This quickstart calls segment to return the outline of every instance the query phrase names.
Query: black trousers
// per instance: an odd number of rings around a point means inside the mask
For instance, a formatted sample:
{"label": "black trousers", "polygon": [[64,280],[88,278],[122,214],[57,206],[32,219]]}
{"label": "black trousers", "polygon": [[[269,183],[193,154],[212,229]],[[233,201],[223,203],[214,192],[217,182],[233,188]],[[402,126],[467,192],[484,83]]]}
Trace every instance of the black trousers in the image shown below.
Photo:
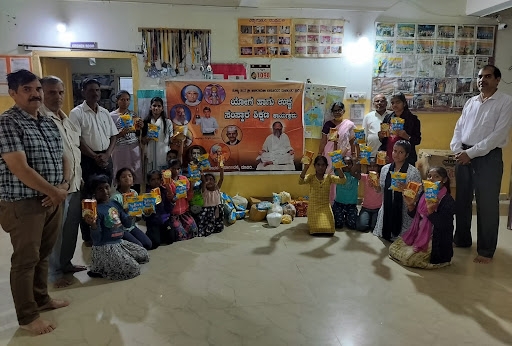
{"label": "black trousers", "polygon": [[486,155],[472,159],[470,165],[456,165],[456,228],[454,236],[454,241],[457,246],[464,247],[470,247],[472,244],[471,227],[473,193],[476,199],[477,211],[477,250],[478,254],[485,257],[492,258],[496,249],[498,236],[499,220],[499,197],[503,172],[502,149],[497,147]]}
{"label": "black trousers", "polygon": [[[85,155],[81,155],[81,159],[82,177],[85,182],[85,188],[81,190],[81,199],[91,198],[92,191],[89,191],[89,179],[94,175],[98,175],[103,174],[108,176],[110,185],[112,184],[113,176],[113,163],[112,158],[109,158],[108,164],[106,168],[99,167],[96,163],[95,160]],[[80,223],[80,227],[83,241],[91,241],[90,231],[90,227],[82,218]],[[105,153],[105,151],[94,152],[97,153]]]}

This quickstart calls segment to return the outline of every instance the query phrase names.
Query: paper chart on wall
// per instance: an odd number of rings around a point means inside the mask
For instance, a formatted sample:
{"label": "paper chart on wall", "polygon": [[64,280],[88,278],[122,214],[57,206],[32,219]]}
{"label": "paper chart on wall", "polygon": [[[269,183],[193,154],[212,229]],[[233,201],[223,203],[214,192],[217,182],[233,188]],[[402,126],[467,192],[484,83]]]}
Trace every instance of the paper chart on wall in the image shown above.
{"label": "paper chart on wall", "polygon": [[418,77],[431,77],[433,74],[432,68],[433,62],[433,57],[428,55],[419,55],[421,56],[417,56],[417,73],[416,73]]}
{"label": "paper chart on wall", "polygon": [[296,57],[340,57],[342,52],[342,44],[344,32],[344,20],[316,19],[293,19],[292,25],[293,35],[293,55]]}
{"label": "paper chart on wall", "polygon": [[443,55],[435,55],[434,57],[433,55],[432,66],[432,76],[440,78],[445,76],[445,56]]}
{"label": "paper chart on wall", "polygon": [[446,77],[457,77],[459,73],[459,57],[455,56],[456,57],[446,57],[445,76]]}
{"label": "paper chart on wall", "polygon": [[7,79],[6,77],[8,73],[7,66],[7,58],[0,58],[0,83],[7,83]]}
{"label": "paper chart on wall", "polygon": [[29,70],[30,72],[31,68],[30,58],[20,57],[22,58],[10,58],[10,68],[11,72],[13,72],[22,69]]}
{"label": "paper chart on wall", "polygon": [[341,87],[315,84],[306,84],[304,92],[304,114],[305,138],[313,138],[320,139],[322,127],[325,121],[332,119],[330,110],[334,102],[343,102],[345,91],[345,87]]}
{"label": "paper chart on wall", "polygon": [[475,58],[474,77],[477,77],[480,70],[481,69],[490,62],[488,57],[477,57]]}
{"label": "paper chart on wall", "polygon": [[459,74],[459,76],[464,77],[472,77],[474,73],[475,58],[473,57],[460,57]]}

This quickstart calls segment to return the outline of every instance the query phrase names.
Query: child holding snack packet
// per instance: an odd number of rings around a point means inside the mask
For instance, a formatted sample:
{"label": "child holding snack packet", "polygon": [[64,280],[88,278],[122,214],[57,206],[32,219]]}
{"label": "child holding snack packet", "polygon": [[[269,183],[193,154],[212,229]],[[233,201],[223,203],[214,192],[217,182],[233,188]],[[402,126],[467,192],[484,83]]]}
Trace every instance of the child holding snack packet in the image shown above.
{"label": "child holding snack packet", "polygon": [[135,277],[140,274],[140,263],[145,263],[149,261],[149,255],[146,249],[134,243],[129,242],[122,239],[124,232],[123,226],[128,227],[132,226],[133,221],[125,212],[121,204],[114,200],[110,200],[110,189],[109,178],[104,175],[90,177],[89,187],[97,202],[97,217],[89,214],[84,215],[84,220],[90,227],[93,244],[91,254],[91,269],[87,274],[92,277],[101,277],[113,280],[123,280]]}
{"label": "child holding snack packet", "polygon": [[408,181],[421,182],[421,177],[418,170],[407,162],[408,155],[410,154],[411,146],[409,142],[404,140],[400,140],[395,143],[392,155],[393,163],[383,166],[381,170],[379,185],[375,187],[378,192],[382,192],[383,196],[383,203],[379,211],[378,216],[377,223],[373,231],[373,234],[386,240],[393,241],[405,232],[410,226],[412,219],[409,215],[407,207],[403,200],[402,190],[406,188]]}
{"label": "child holding snack packet", "polygon": [[[322,136],[319,147],[318,154],[327,157],[328,163],[327,172],[332,172],[332,166],[331,157],[328,153],[334,151],[334,144],[337,143],[337,149],[341,150],[341,157],[348,156],[352,157],[357,156],[355,141],[355,135],[354,131],[355,127],[354,123],[348,119],[344,119],[345,107],[342,102],[334,102],[331,108],[332,120],[326,121],[322,129]],[[336,192],[336,188],[333,184],[331,187],[329,200],[330,200],[331,205],[334,200]],[[330,135],[332,129],[337,136]]]}
{"label": "child holding snack packet", "polygon": [[379,185],[379,176],[380,166],[376,164],[375,158],[371,158],[368,168],[368,173],[362,173],[361,176],[360,182],[364,187],[364,191],[363,200],[356,224],[356,230],[363,232],[367,232],[374,229],[376,224],[379,210],[382,205],[382,192],[376,191],[375,187]]}
{"label": "child holding snack packet", "polygon": [[203,237],[208,236],[213,233],[220,233],[224,227],[224,216],[221,198],[220,189],[222,185],[224,177],[224,170],[222,166],[219,167],[220,173],[219,179],[217,183],[214,176],[210,173],[204,174],[201,171],[202,191],[202,195],[204,203],[200,213],[198,226],[199,232],[198,236]]}
{"label": "child holding snack packet", "polygon": [[[383,121],[384,124],[389,124],[391,133],[381,130],[378,134],[380,140],[382,144],[379,150],[386,151],[390,163],[395,142],[403,139],[409,141],[411,144],[411,151],[407,159],[408,163],[414,166],[417,160],[416,145],[419,145],[421,141],[421,125],[419,120],[416,115],[412,114],[409,109],[405,95],[402,93],[397,93],[391,97],[391,106],[393,110],[393,113],[387,114]],[[393,120],[395,118],[401,118],[402,120],[397,119]],[[403,129],[398,129],[403,126]],[[398,130],[393,130],[393,127]]]}
{"label": "child holding snack packet", "polygon": [[[166,154],[170,149],[170,145],[173,134],[173,125],[171,120],[166,117],[163,100],[159,97],[155,97],[151,99],[151,108],[149,113],[144,120],[144,126],[142,129],[142,143],[146,145],[147,171],[157,169],[159,170],[167,168]],[[150,135],[153,132],[151,128],[155,126],[159,128],[157,137],[152,139]]]}
{"label": "child holding snack packet", "polygon": [[414,218],[409,229],[389,247],[389,257],[404,266],[433,269],[450,265],[453,254],[453,218],[455,211],[455,202],[450,193],[450,181],[446,169],[442,167],[433,167],[428,174],[428,181],[424,181],[426,191],[413,198],[404,196],[404,201],[407,206],[409,215]]}
{"label": "child holding snack packet", "polygon": [[168,189],[167,195],[175,204],[170,217],[170,222],[171,226],[176,232],[177,236],[177,240],[183,240],[190,239],[198,235],[198,228],[194,219],[191,215],[189,209],[189,202],[193,196],[193,192],[188,179],[184,176],[179,174],[181,167],[181,162],[178,160],[171,160],[170,164],[171,176],[171,182],[168,186],[164,186]]}
{"label": "child holding snack packet", "polygon": [[[129,168],[122,168],[117,171],[115,178],[117,186],[117,190],[111,197],[112,200],[116,201],[123,206],[124,211],[128,212],[128,205],[126,201],[128,197],[136,197],[139,195],[135,190],[131,189],[134,179],[134,172]],[[135,221],[135,217],[132,217],[132,224],[124,229],[123,239],[143,247],[148,250],[152,248],[152,243],[145,233],[136,226]]]}
{"label": "child holding snack packet", "polygon": [[155,212],[148,215],[143,214],[143,218],[146,222],[146,234],[151,241],[153,246],[152,249],[155,249],[163,244],[171,244],[176,241],[176,232],[169,224],[170,215],[174,206],[172,200],[174,196],[169,194],[169,189],[164,186],[163,185],[162,171],[154,170],[147,173],[147,185],[146,190],[148,194],[157,189],[160,191],[161,203],[156,204]]}
{"label": "child holding snack packet", "polygon": [[310,185],[309,201],[308,206],[308,224],[310,234],[324,234],[333,235],[335,231],[335,223],[332,209],[329,200],[329,195],[330,191],[329,186],[332,184],[344,184],[346,181],[345,175],[336,167],[335,172],[339,175],[326,174],[328,163],[327,158],[323,156],[317,156],[314,161],[315,174],[306,174],[311,164],[305,164],[299,179],[299,185],[307,184]]}
{"label": "child holding snack packet", "polygon": [[345,177],[346,182],[343,184],[336,184],[336,193],[335,200],[332,207],[335,223],[335,228],[342,228],[345,226],[350,229],[356,229],[356,222],[358,214],[357,204],[358,202],[358,186],[361,175],[358,165],[355,165],[351,157],[344,157],[345,166],[342,169],[342,173]]}

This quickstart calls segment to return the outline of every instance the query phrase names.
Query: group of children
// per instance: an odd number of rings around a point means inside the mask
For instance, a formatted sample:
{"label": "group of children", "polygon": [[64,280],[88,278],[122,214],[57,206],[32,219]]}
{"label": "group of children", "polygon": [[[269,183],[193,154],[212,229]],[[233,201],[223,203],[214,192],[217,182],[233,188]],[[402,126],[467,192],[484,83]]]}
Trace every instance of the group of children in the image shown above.
{"label": "group of children", "polygon": [[[420,188],[413,198],[403,194],[409,183],[414,182],[419,187],[422,181],[419,171],[406,161],[412,148],[407,140],[399,140],[394,144],[391,163],[381,166],[376,164],[375,158],[371,158],[368,165],[360,165],[350,157],[344,157],[344,167],[334,169],[334,174],[328,172],[328,159],[324,156],[317,156],[314,161],[315,174],[306,174],[311,164],[306,163],[299,179],[299,184],[310,184],[308,215],[308,223],[311,234],[334,234],[336,229],[345,227],[363,232],[372,231],[374,235],[391,242],[390,251],[390,258],[404,265],[423,268],[436,268],[449,265],[453,254],[453,230],[454,200],[450,194],[450,181],[446,170],[442,167],[433,167],[429,170],[427,179],[438,187],[434,201]],[[363,200],[360,211],[357,209],[359,182],[364,186]],[[336,195],[332,207],[329,201],[330,184],[336,184]],[[393,178],[400,172],[403,179],[399,182]],[[380,175],[380,179],[371,178],[370,174]],[[361,174],[361,167],[367,171]]]}
{"label": "group of children", "polygon": [[[147,173],[146,194],[158,189],[160,198],[149,214],[143,209],[142,218],[146,223],[146,234],[136,226],[137,217],[129,215],[129,207],[124,196],[137,197],[137,192],[132,189],[134,181],[134,172],[129,168],[120,168],[115,176],[116,190],[111,195],[111,187],[107,176],[100,175],[91,177],[87,187],[90,194],[96,201],[96,213],[84,213],[84,220],[91,228],[91,235],[93,242],[91,257],[92,265],[88,275],[92,277],[100,277],[116,280],[129,279],[140,275],[140,264],[149,261],[148,250],[155,249],[161,245],[198,237],[203,237],[223,231],[224,221],[220,191],[224,174],[223,167],[219,167],[220,177],[218,183],[212,174],[201,174],[201,192],[203,204],[198,214],[192,214],[188,205],[194,194],[193,187],[188,178],[181,174],[181,164],[179,160],[170,158],[168,170],[164,171],[154,170]],[[164,173],[170,175],[169,179],[164,179]]]}

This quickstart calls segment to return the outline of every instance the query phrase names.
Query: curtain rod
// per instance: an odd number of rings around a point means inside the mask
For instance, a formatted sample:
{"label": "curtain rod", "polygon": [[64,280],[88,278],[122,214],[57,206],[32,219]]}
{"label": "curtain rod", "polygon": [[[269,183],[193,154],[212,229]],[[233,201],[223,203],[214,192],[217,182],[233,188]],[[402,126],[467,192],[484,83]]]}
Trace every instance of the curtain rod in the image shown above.
{"label": "curtain rod", "polygon": [[92,48],[76,48],[61,46],[40,45],[28,44],[22,43],[24,44],[18,44],[18,47],[24,47],[25,50],[32,50],[28,47],[37,48],[42,48],[63,49],[67,49],[73,51],[95,51],[102,52],[100,51],[111,52],[127,53],[138,54],[143,54],[143,52],[141,51],[116,50],[114,49]]}

